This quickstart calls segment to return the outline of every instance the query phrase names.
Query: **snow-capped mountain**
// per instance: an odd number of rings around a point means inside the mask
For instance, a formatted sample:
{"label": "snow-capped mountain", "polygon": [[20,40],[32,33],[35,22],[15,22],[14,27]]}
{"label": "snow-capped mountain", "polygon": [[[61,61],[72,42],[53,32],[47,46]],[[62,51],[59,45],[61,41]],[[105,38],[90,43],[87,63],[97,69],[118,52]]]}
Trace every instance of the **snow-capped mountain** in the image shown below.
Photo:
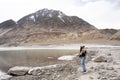
{"label": "snow-capped mountain", "polygon": [[34,25],[41,26],[44,28],[48,29],[52,28],[65,29],[70,29],[79,30],[77,29],[84,30],[90,29],[94,29],[96,28],[87,22],[75,16],[68,16],[62,12],[57,10],[41,9],[43,10],[40,10],[34,13],[28,15],[22,18],[18,21],[19,26],[25,26],[23,27],[28,26],[26,27]]}

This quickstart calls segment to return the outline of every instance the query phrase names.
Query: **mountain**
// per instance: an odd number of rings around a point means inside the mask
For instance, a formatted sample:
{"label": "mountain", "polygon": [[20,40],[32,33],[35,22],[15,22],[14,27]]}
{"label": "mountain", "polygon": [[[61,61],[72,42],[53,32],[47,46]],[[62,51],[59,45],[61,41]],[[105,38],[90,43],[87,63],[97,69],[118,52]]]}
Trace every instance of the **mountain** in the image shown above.
{"label": "mountain", "polygon": [[101,29],[99,30],[101,34],[102,34],[104,39],[110,39],[110,37],[114,35],[116,33],[117,33],[118,30],[114,29]]}
{"label": "mountain", "polygon": [[110,40],[111,36],[112,36],[117,33],[118,30],[114,29],[98,29],[96,30],[92,30],[86,31],[81,34],[82,35],[82,39],[87,40],[96,40],[101,39]]}
{"label": "mountain", "polygon": [[17,26],[17,23],[14,21],[10,19],[10,20],[5,21],[1,23],[0,24],[0,37],[5,36],[3,35],[7,33]]}
{"label": "mountain", "polygon": [[2,29],[6,29],[14,27],[17,25],[16,22],[10,19],[10,20],[5,21],[1,23],[0,24],[0,28]]}
{"label": "mountain", "polygon": [[120,33],[118,33],[118,30],[112,29],[98,29],[89,23],[82,19],[76,16],[69,16],[58,10],[55,10],[43,9],[38,11],[37,11],[33,13],[27,15],[23,17],[19,20],[16,22],[12,20],[8,20],[2,23],[0,23],[0,45],[18,46],[20,45],[24,46],[25,45],[38,45],[53,44],[57,44],[62,43],[60,44],[69,43],[78,43],[85,42],[89,40],[90,40],[94,42],[95,40],[98,41],[106,40],[111,41],[111,40],[113,41],[115,40],[120,41],[118,38]]}
{"label": "mountain", "polygon": [[22,18],[17,22],[19,25],[20,26],[28,27],[29,25],[29,27],[32,26],[36,26],[44,28],[49,30],[50,29],[59,29],[74,30],[83,30],[96,29],[95,27],[82,19],[77,17],[78,16],[68,16],[62,12],[57,10],[41,9],[43,10],[40,10],[34,13],[28,15]]}

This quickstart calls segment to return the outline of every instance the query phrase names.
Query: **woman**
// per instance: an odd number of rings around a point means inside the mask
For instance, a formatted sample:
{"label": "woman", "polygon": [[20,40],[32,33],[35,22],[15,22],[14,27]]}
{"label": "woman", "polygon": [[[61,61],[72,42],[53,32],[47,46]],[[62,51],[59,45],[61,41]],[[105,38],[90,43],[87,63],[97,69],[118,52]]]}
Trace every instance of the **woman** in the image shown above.
{"label": "woman", "polygon": [[81,63],[83,71],[84,72],[86,72],[86,68],[85,63],[87,51],[86,52],[85,46],[81,46],[80,49],[79,57],[81,58]]}

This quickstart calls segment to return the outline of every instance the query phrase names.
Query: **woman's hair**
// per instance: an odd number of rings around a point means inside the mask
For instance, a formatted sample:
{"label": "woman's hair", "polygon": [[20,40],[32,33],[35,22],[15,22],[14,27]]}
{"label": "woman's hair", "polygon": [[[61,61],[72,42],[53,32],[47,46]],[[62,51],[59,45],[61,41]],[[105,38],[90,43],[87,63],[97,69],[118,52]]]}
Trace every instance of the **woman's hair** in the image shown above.
{"label": "woman's hair", "polygon": [[80,53],[84,47],[85,49],[85,46],[80,46]]}

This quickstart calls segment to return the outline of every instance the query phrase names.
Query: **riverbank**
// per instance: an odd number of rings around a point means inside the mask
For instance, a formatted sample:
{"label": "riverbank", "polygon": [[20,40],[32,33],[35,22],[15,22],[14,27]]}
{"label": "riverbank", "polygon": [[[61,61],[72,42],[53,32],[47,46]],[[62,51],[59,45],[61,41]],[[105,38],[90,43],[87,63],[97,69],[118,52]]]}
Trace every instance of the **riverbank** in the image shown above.
{"label": "riverbank", "polygon": [[[64,63],[56,64],[49,66],[51,65],[38,67],[33,67],[27,70],[27,73],[26,73],[21,76],[19,76],[19,72],[15,74],[17,74],[18,75],[13,75],[12,71],[15,72],[19,71],[20,70],[20,66],[16,69],[13,67],[9,69],[8,74],[12,76],[11,78],[4,80],[120,80],[120,52],[120,48],[118,49],[113,49],[109,48],[103,49],[104,48],[100,49],[94,49],[92,53],[91,51],[88,55],[86,62],[87,72],[85,73],[82,72],[81,66],[79,62],[80,62],[78,57],[74,57],[74,59],[72,60],[66,61],[65,59]],[[75,56],[74,54],[73,56]],[[42,69],[42,73],[41,71]]]}

